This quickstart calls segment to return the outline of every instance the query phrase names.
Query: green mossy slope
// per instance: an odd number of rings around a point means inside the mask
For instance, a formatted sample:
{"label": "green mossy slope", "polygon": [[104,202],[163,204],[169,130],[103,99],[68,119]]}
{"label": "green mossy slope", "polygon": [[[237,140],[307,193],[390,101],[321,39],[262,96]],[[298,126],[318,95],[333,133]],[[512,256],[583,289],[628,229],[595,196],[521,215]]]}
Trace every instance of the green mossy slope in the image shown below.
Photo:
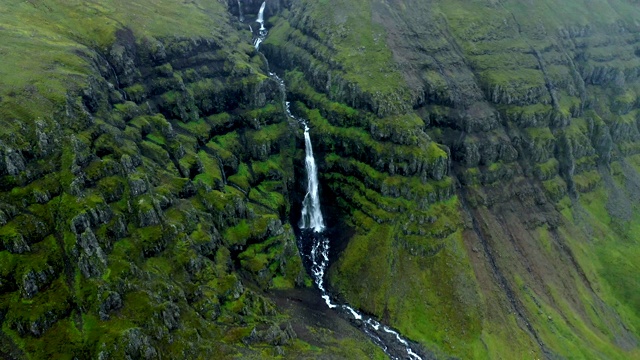
{"label": "green mossy slope", "polygon": [[[638,210],[634,204],[638,174],[632,165],[638,142],[637,92],[639,87],[638,24],[639,9],[632,1],[503,2],[409,1],[381,2],[300,1],[270,20],[273,30],[263,47],[268,58],[286,71],[290,97],[298,101],[294,109],[311,121],[327,199],[333,198],[354,233],[330,271],[332,287],[349,302],[386,321],[426,347],[462,358],[633,358],[639,356],[634,293],[636,270],[631,264],[638,240],[633,230]],[[364,40],[354,43],[355,33]]]}
{"label": "green mossy slope", "polygon": [[[382,351],[351,326],[303,301],[310,285],[296,245],[292,211],[301,196],[299,130],[284,117],[280,87],[265,74],[267,60],[286,82],[293,113],[309,120],[325,205],[332,223],[347,233],[331,244],[340,250],[329,272],[330,288],[339,298],[389,324],[437,356],[481,359],[514,358],[626,359],[639,357],[640,315],[638,271],[640,204],[640,33],[638,4],[631,0],[513,1],[320,1],[270,2],[267,7],[269,36],[262,46],[265,58],[254,50],[247,24],[237,23],[237,2],[105,1],[9,1],[0,4],[0,321],[0,358],[384,358]],[[245,15],[254,16],[260,3],[245,2]]]}
{"label": "green mossy slope", "polygon": [[236,20],[221,2],[122,1],[90,2],[72,1],[10,1],[0,4],[1,79],[0,88],[0,190],[0,357],[41,359],[48,358],[299,358],[324,356],[342,358],[380,358],[382,352],[355,329],[344,325],[337,331],[292,316],[276,305],[274,292],[309,286],[288,217],[294,180],[295,134],[284,117],[277,85],[265,75],[263,61],[250,44],[250,32],[236,29]]}

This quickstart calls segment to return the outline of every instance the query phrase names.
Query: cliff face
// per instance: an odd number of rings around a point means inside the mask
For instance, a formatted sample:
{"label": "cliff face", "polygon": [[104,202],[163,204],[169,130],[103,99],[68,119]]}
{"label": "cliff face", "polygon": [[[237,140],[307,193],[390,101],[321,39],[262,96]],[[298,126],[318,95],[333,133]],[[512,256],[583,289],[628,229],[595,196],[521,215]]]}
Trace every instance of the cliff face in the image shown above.
{"label": "cliff face", "polygon": [[513,2],[400,1],[297,2],[288,11],[272,19],[273,29],[263,51],[287,73],[287,80],[301,110],[311,119],[324,159],[322,170],[326,198],[334,198],[355,234],[331,269],[332,286],[349,302],[392,323],[408,337],[448,354],[463,357],[630,358],[638,355],[638,326],[637,267],[631,257],[638,252],[637,220],[638,172],[638,104],[639,74],[637,5],[630,2]]}
{"label": "cliff face", "polygon": [[309,120],[321,174],[323,202],[336,236],[330,281],[333,291],[354,306],[382,319],[435,355],[465,358],[631,358],[639,356],[640,306],[638,271],[640,208],[640,101],[640,11],[633,1],[396,1],[269,1],[266,12],[270,32],[259,53],[253,49],[247,24],[238,24],[238,17],[255,18],[261,1],[176,3],[146,0],[135,3],[8,2],[0,6],[2,54],[0,100],[0,355],[13,358],[84,357],[96,358],[286,357],[373,358],[383,353],[340,319],[284,300],[294,298],[304,304],[311,283],[303,267],[294,234],[304,177],[297,169],[303,158],[299,127],[284,116],[281,89],[266,74],[267,62],[285,80],[293,112]]}
{"label": "cliff face", "polygon": [[[110,2],[101,5],[63,2],[14,2],[1,5],[3,53],[1,99],[2,123],[0,221],[0,357],[41,359],[46,358],[255,358],[327,354],[343,358],[351,353],[366,359],[382,353],[355,330],[341,324],[343,329],[292,318],[276,305],[273,292],[311,284],[302,265],[288,216],[294,179],[293,162],[296,157],[295,132],[285,119],[278,84],[265,76],[263,61],[251,45],[251,33],[243,26],[240,31],[225,5],[147,1],[129,4]],[[316,348],[310,348],[308,332],[325,332],[315,337]]]}

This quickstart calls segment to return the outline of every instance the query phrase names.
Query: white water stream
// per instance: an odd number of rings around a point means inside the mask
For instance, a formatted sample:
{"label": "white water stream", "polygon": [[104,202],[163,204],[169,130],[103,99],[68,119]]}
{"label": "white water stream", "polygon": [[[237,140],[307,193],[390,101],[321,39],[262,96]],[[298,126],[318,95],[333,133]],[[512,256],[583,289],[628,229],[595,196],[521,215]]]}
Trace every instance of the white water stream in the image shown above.
{"label": "white water stream", "polygon": [[[311,275],[325,302],[328,307],[342,313],[353,320],[391,359],[398,360],[402,359],[423,360],[412,348],[408,341],[401,337],[398,332],[370,317],[363,315],[348,305],[333,303],[330,294],[325,287],[324,281],[326,270],[329,264],[330,243],[328,238],[324,235],[325,226],[320,204],[319,184],[317,169],[312,147],[309,124],[305,119],[296,118],[290,111],[290,103],[286,101],[286,87],[284,81],[274,73],[270,72],[269,76],[278,82],[284,95],[283,99],[286,115],[290,118],[295,120],[304,127],[305,151],[305,160],[307,176],[307,192],[303,201],[301,217],[299,226],[302,231],[302,241],[312,241],[310,253],[308,257],[311,262]],[[254,40],[254,45],[257,51],[269,32],[264,26],[264,19],[265,1],[261,6],[256,22],[260,23],[259,33]]]}
{"label": "white water stream", "polygon": [[239,19],[240,22],[244,22],[244,18],[243,11],[242,7],[241,0],[237,0]]}
{"label": "white water stream", "polygon": [[304,134],[306,155],[305,159],[308,183],[306,195],[303,202],[302,215],[300,225],[300,229],[313,229],[314,232],[319,233],[323,231],[325,226],[324,225],[323,216],[320,207],[320,201],[318,191],[318,185],[317,170],[313,153],[310,135],[309,132],[309,127],[305,125]]}
{"label": "white water stream", "polygon": [[264,13],[266,5],[266,1],[264,2],[263,2],[260,8],[256,22],[260,24],[260,28],[259,28],[257,37],[253,41],[255,49],[258,50],[260,45],[264,40],[266,37],[268,33],[267,29],[264,26]]}
{"label": "white water stream", "polygon": [[[365,316],[346,304],[339,305],[332,303],[330,295],[326,289],[324,283],[325,274],[329,263],[329,239],[323,234],[324,228],[323,216],[320,207],[320,201],[318,189],[318,176],[308,126],[306,121],[298,119],[292,116],[287,101],[286,106],[288,115],[304,124],[307,179],[307,193],[303,202],[300,226],[302,230],[312,231],[311,236],[303,236],[305,240],[313,240],[310,255],[312,277],[328,307],[332,309],[340,309],[359,322],[363,331],[393,359],[400,359],[397,355],[392,354],[389,348],[389,339],[403,346],[406,353],[405,359],[418,360],[423,360],[411,347],[409,343],[394,330],[369,317]],[[383,338],[380,333],[391,335]]]}

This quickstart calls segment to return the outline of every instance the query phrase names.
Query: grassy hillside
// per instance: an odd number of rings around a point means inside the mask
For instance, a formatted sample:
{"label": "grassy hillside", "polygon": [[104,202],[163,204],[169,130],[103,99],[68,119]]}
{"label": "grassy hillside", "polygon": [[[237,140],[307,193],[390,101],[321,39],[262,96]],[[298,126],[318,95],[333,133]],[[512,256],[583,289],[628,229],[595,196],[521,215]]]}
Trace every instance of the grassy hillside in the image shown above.
{"label": "grassy hillside", "polygon": [[[391,323],[413,340],[461,358],[630,358],[639,357],[635,281],[637,270],[630,259],[640,244],[634,230],[638,209],[634,201],[639,177],[633,165],[638,142],[637,93],[639,78],[637,5],[630,1],[501,2],[487,1],[411,1],[343,3],[332,1],[308,3],[303,1],[292,5],[291,12],[272,18],[273,32],[263,46],[268,57],[287,69],[297,69],[287,79],[293,96],[299,99],[318,136],[324,182],[356,235],[344,247],[330,274],[334,288],[351,303]],[[426,162],[409,144],[427,149],[429,143],[442,150],[442,162],[425,155]],[[354,34],[379,40],[372,43],[353,44]],[[397,95],[379,102],[379,95],[390,91]],[[359,21],[349,22],[351,14],[358,14]],[[348,110],[339,109],[338,103],[349,105]],[[411,109],[393,102],[410,103]],[[348,74],[367,74],[362,79]]]}
{"label": "grassy hillside", "polygon": [[[264,73],[264,64],[251,45],[251,35],[244,25],[241,31],[223,3],[208,1],[173,2],[169,1],[6,1],[0,4],[0,123],[0,226],[0,358],[279,358],[286,357],[379,358],[383,352],[341,318],[286,299],[310,296],[309,280],[304,271],[288,216],[295,158],[295,134],[286,121],[276,87]],[[319,315],[327,318],[321,323],[309,320]],[[291,292],[297,286],[303,295]]]}
{"label": "grassy hillside", "polygon": [[[640,307],[638,273],[640,202],[640,10],[634,1],[332,1],[269,2],[267,9],[269,35],[259,55],[251,45],[251,34],[224,3],[213,1],[6,1],[0,7],[0,358],[384,358],[384,353],[355,328],[325,307],[313,291],[296,246],[295,227],[303,183],[301,132],[284,117],[280,87],[266,75],[266,60],[285,80],[294,113],[310,121],[322,187],[323,203],[331,231],[343,233],[331,243],[336,252],[329,275],[332,291],[355,307],[384,321],[437,357],[492,359],[515,358],[627,359],[640,357]],[[260,4],[243,1],[245,16],[252,19]]]}
{"label": "grassy hillside", "polygon": [[[67,93],[85,86],[86,77],[92,74],[92,57],[107,56],[112,49],[118,31],[126,28],[132,31],[136,38],[149,40],[168,37],[203,38],[248,50],[236,32],[229,31],[230,21],[223,5],[217,2],[201,1],[186,2],[178,5],[170,1],[145,1],[132,3],[125,1],[98,2],[94,1],[46,1],[5,1],[0,6],[2,14],[2,62],[0,73],[3,79],[1,91],[3,118],[19,117],[43,117],[63,107]],[[28,102],[18,102],[27,98]]]}

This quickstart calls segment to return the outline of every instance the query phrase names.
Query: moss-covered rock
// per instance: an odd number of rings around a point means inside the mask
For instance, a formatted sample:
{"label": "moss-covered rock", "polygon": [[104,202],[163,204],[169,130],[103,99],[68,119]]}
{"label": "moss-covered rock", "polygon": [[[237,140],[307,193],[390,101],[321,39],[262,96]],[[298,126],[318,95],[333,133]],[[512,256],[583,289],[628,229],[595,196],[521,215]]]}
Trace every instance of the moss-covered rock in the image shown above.
{"label": "moss-covered rock", "polygon": [[[368,1],[268,2],[265,23],[270,32],[259,53],[252,46],[248,26],[230,14],[256,17],[262,1],[181,3],[166,0],[71,4],[56,0],[45,3],[9,1],[1,6],[0,106],[0,357],[56,358],[373,358],[384,356],[360,333],[322,312],[295,289],[310,284],[297,249],[293,226],[303,189],[301,130],[284,114],[283,94],[292,102],[292,112],[310,124],[329,228],[344,234],[335,240],[328,286],[341,299],[399,329],[408,338],[441,357],[480,358],[570,357],[581,358],[638,358],[637,266],[633,262],[636,252],[639,147],[638,112],[638,8],[632,1],[484,2],[406,0],[392,5]],[[267,72],[269,66],[285,79],[287,94]],[[297,309],[293,318],[283,308]]]}

